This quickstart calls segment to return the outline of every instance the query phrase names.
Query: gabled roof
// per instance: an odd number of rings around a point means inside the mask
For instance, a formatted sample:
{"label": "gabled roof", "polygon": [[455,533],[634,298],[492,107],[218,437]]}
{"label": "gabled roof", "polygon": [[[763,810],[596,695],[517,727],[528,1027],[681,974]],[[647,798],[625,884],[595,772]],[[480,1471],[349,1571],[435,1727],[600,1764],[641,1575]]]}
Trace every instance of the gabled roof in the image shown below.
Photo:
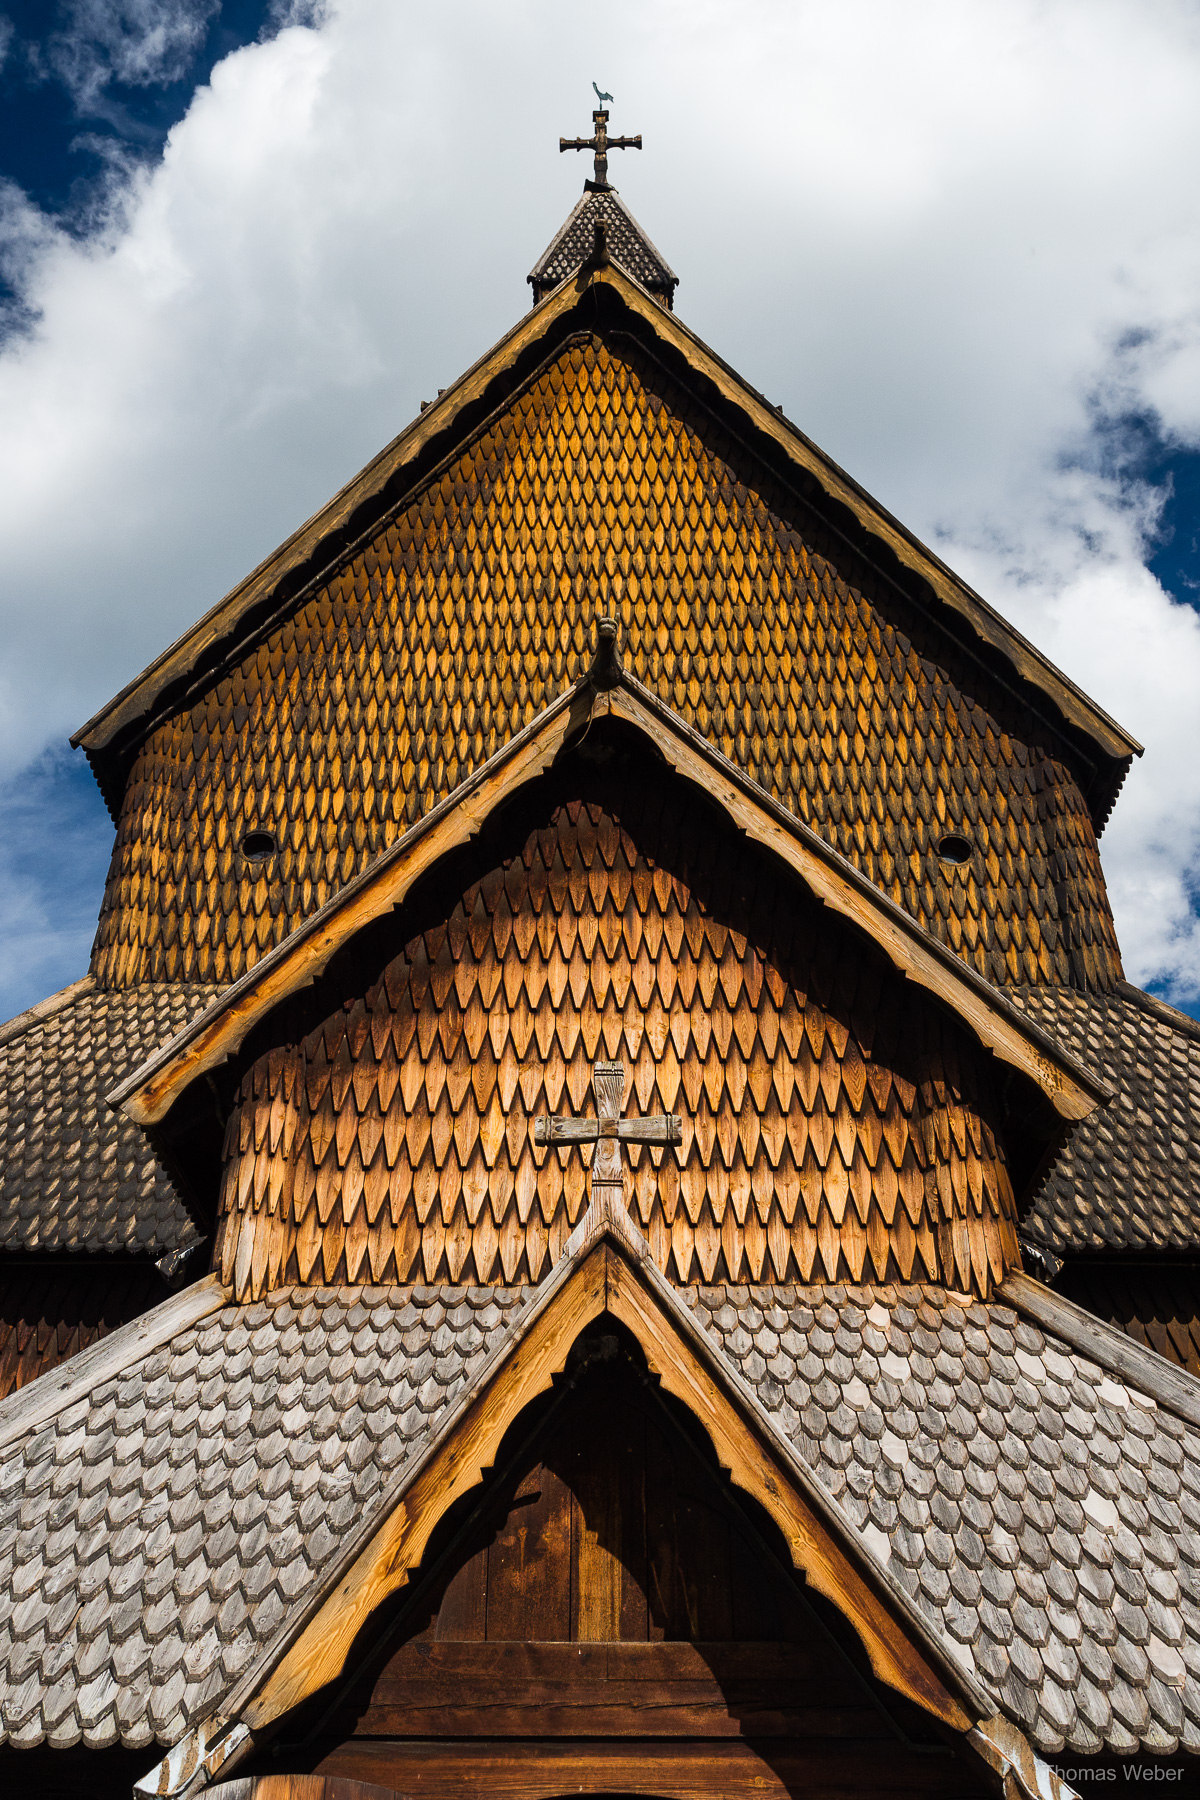
{"label": "gabled roof", "polygon": [[1117,1088],[1113,1099],[1082,1126],[1055,1161],[1021,1226],[1031,1241],[1057,1255],[1093,1255],[1107,1251],[1193,1253],[1200,1238],[1200,1024],[1125,982],[1110,993],[1084,993],[1047,986],[1013,989],[1022,1010]]}
{"label": "gabled roof", "polygon": [[978,1040],[1025,1076],[1062,1121],[1084,1118],[1109,1091],[1025,1018],[1000,991],[928,934],[835,850],[674,715],[628,673],[604,659],[604,646],[612,653],[612,627],[592,672],[558,699],[359,876],[349,883],[108,1096],[142,1125],[158,1125],[197,1078],[226,1060],[277,1005],[312,981],[361,929],[398,907],[419,877],[450,851],[470,839],[495,807],[550,766],[561,749],[594,718],[610,717],[638,730],[679,774],[703,788],[744,832],[775,854],[830,908],[869,936],[897,968],[955,1012]]}
{"label": "gabled roof", "polygon": [[255,645],[268,625],[286,615],[391,511],[407,501],[574,330],[627,331],[711,399],[761,458],[823,511],[831,529],[911,601],[925,606],[940,625],[990,668],[999,656],[1006,675],[1052,726],[1079,746],[1094,818],[1103,823],[1137,743],[816,446],[659,304],[616,262],[569,277],[271,556],[74,735],[72,742],[85,748],[111,808],[119,804],[128,763],[155,721],[170,716]]}
{"label": "gabled roof", "polygon": [[[1086,1339],[1059,1298],[1022,1278],[991,1304],[931,1288],[671,1288],[625,1214],[593,1205],[541,1289],[285,1289],[250,1307],[227,1306],[212,1282],[178,1297],[126,1333],[122,1352],[59,1391],[52,1378],[0,1411],[0,1490],[23,1524],[0,1551],[8,1572],[0,1604],[8,1662],[0,1719],[12,1743],[173,1743],[176,1770],[211,1753],[214,1769],[337,1672],[370,1612],[419,1560],[444,1509],[481,1478],[510,1423],[561,1367],[584,1324],[606,1311],[629,1327],[665,1388],[704,1424],[726,1469],[779,1523],[797,1564],[855,1625],[878,1676],[951,1726],[1027,1768],[1033,1745],[1041,1754],[1200,1750],[1200,1690],[1188,1668],[1200,1649],[1186,1603],[1196,1568],[1200,1384],[1090,1321]],[[1080,1660],[1079,1623],[1093,1644]]]}
{"label": "gabled roof", "polygon": [[148,985],[122,992],[104,992],[87,976],[0,1028],[0,1252],[104,1252],[158,1257],[199,1244],[196,1227],[144,1135],[104,1106],[104,1094],[214,998],[216,987],[189,983]]}
{"label": "gabled roof", "polygon": [[612,187],[605,191],[585,192],[528,276],[536,303],[592,257],[598,225],[608,254],[649,291],[662,298],[670,308],[678,278]]}
{"label": "gabled roof", "polygon": [[712,1437],[720,1462],[781,1526],[794,1562],[811,1585],[844,1613],[864,1645],[876,1676],[953,1729],[963,1730],[997,1710],[993,1698],[958,1662],[905,1593],[887,1578],[846,1525],[845,1515],[786,1441],[771,1430],[752,1391],[654,1264],[648,1245],[623,1209],[594,1198],[552,1274],[512,1323],[510,1340],[499,1347],[429,1449],[401,1507],[362,1520],[328,1579],[300,1606],[268,1658],[246,1676],[221,1709],[259,1733],[341,1672],[352,1643],[371,1614],[420,1562],[438,1519],[491,1467],[502,1439],[523,1408],[564,1368],[571,1346],[591,1319],[608,1313],[630,1328],[665,1390],[683,1403]]}
{"label": "gabled roof", "polygon": [[[656,1375],[710,1432],[723,1465],[774,1517],[810,1583],[831,1597],[862,1636],[877,1674],[945,1722],[1022,1764],[1030,1754],[1200,1750],[1200,1690],[1189,1670],[1200,1650],[1185,1604],[1200,1557],[1200,1384],[1020,1276],[990,1304],[929,1287],[671,1288],[626,1214],[594,1203],[541,1288],[289,1288],[251,1306],[232,1306],[211,1277],[0,1407],[0,1493],[23,1527],[0,1545],[0,1615],[8,1678],[0,1684],[0,1726],[13,1744],[174,1744],[177,1765],[211,1751],[214,1767],[337,1672],[371,1610],[419,1559],[445,1507],[479,1480],[510,1422],[554,1374],[589,1319],[609,1311],[632,1330]],[[1079,1659],[1079,1622],[1093,1646]]]}

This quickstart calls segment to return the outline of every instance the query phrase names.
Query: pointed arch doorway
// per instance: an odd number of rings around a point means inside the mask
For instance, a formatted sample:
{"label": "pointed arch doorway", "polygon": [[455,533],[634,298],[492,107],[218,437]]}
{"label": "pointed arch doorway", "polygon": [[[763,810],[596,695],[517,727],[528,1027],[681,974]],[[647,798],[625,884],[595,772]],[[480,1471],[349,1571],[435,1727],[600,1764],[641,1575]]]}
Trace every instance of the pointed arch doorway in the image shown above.
{"label": "pointed arch doorway", "polygon": [[299,1768],[294,1788],[222,1784],[215,1800],[563,1800],[567,1795],[655,1800],[784,1800],[815,1794],[858,1800],[971,1796],[991,1791],[974,1759],[941,1736],[928,1717],[874,1679],[861,1649],[832,1608],[805,1589],[772,1522],[722,1471],[698,1422],[658,1387],[633,1336],[609,1315],[585,1330],[555,1387],[528,1406],[511,1427],[488,1478],[443,1519],[415,1576],[366,1625],[341,1677],[295,1711],[252,1772]]}

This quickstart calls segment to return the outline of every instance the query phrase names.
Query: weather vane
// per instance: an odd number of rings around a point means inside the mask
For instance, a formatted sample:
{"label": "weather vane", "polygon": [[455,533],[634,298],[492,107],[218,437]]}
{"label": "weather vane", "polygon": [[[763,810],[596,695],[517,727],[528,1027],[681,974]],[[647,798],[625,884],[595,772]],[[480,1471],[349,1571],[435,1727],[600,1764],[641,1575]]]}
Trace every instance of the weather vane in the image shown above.
{"label": "weather vane", "polygon": [[585,183],[585,191],[606,192],[611,190],[607,175],[607,154],[609,149],[642,148],[641,134],[630,137],[609,138],[607,132],[608,112],[605,108],[605,102],[612,102],[613,95],[601,91],[593,79],[592,85],[601,106],[593,112],[594,132],[592,138],[560,139],[560,153],[567,150],[590,150],[594,152],[594,179]]}

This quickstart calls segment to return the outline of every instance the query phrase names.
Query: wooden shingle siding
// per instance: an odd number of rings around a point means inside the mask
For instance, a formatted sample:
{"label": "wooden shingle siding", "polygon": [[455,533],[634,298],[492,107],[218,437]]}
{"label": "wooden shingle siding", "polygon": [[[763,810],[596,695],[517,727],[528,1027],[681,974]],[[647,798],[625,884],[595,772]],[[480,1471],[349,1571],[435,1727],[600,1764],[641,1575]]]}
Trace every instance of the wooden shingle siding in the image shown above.
{"label": "wooden shingle siding", "polygon": [[[235,979],[525,724],[590,664],[599,615],[618,615],[626,664],[664,701],[847,856],[923,924],[993,980],[1110,985],[1121,969],[1092,826],[1063,745],[1009,688],[991,678],[763,466],[639,347],[592,338],[570,342],[466,449],[193,705],[150,731],[129,777],[92,965],[100,983]],[[256,863],[239,851],[248,829],[273,832],[279,853]],[[966,837],[971,859],[956,872],[938,857],[946,833]]]}
{"label": "wooden shingle siding", "polygon": [[288,1281],[538,1281],[557,1257],[587,1198],[587,1170],[580,1150],[536,1147],[532,1123],[537,1114],[592,1112],[592,1062],[617,1057],[629,1070],[629,1114],[681,1113],[684,1139],[678,1150],[631,1146],[627,1198],[660,1266],[675,1279],[931,1279],[983,1294],[1017,1261],[1012,1185],[1000,1141],[991,1062],[957,1023],[912,987],[763,853],[753,850],[686,786],[648,768],[637,782],[619,770],[563,773],[562,785],[583,781],[587,798],[543,792],[492,867],[409,940],[384,970],[362,970],[362,986],[303,1040],[266,1051],[249,1068],[228,1126],[215,1267],[244,1297]]}

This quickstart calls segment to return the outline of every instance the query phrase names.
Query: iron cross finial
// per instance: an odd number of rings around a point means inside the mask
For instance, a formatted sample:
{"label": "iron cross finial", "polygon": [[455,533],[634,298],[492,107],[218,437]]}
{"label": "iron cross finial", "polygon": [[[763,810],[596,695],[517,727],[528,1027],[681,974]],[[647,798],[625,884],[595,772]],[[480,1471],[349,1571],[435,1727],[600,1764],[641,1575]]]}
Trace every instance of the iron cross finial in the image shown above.
{"label": "iron cross finial", "polygon": [[611,95],[604,94],[593,84],[601,103],[600,109],[593,112],[594,132],[591,138],[560,139],[560,153],[567,150],[592,150],[594,154],[594,180],[585,182],[585,191],[607,192],[611,189],[607,174],[607,157],[609,149],[642,148],[641,134],[630,137],[609,138],[607,131],[609,115],[602,102],[612,99]]}
{"label": "iron cross finial", "polygon": [[598,1189],[612,1190],[619,1200],[623,1191],[623,1174],[620,1143],[679,1144],[682,1140],[682,1122],[679,1114],[629,1119],[621,1117],[625,1085],[625,1071],[622,1062],[596,1062],[593,1077],[598,1116],[594,1119],[579,1118],[539,1117],[535,1120],[535,1143],[549,1145],[596,1143],[591,1169],[591,1187],[594,1198]]}

